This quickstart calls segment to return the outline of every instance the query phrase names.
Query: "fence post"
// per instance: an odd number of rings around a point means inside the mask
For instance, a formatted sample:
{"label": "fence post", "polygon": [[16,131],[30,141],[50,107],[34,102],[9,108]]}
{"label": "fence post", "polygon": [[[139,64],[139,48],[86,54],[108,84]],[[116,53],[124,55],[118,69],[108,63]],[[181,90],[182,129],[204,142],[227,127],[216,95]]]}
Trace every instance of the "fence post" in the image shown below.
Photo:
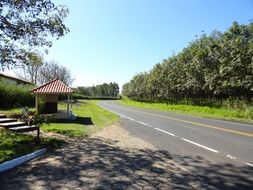
{"label": "fence post", "polygon": [[37,143],[40,143],[40,128],[38,124],[37,135]]}

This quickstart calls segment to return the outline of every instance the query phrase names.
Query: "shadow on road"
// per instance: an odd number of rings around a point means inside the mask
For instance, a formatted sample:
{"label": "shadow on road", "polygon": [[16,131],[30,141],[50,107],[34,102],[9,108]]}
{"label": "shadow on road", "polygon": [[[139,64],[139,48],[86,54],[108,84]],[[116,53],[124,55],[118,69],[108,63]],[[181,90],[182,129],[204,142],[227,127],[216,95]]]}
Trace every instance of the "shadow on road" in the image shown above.
{"label": "shadow on road", "polygon": [[[49,152],[43,157],[23,165],[17,168],[0,174],[0,189],[21,189],[19,188],[30,189],[38,188],[47,189],[59,189],[63,188],[76,189],[149,189],[245,189],[252,189],[253,183],[253,170],[246,166],[237,166],[229,164],[213,164],[202,158],[196,157],[172,155],[168,151],[150,150],[140,150],[124,149],[114,146],[115,141],[94,139],[70,140],[66,146],[53,152]],[[182,170],[181,166],[194,166],[190,172]]]}

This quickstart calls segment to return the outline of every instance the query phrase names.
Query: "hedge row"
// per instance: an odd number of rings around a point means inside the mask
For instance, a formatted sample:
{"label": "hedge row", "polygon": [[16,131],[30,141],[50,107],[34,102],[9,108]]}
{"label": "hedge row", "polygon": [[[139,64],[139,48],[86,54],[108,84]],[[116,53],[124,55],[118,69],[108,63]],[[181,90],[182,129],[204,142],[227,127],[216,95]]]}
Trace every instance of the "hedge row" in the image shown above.
{"label": "hedge row", "polygon": [[35,104],[35,100],[34,95],[29,91],[31,90],[33,86],[29,85],[23,85],[9,84],[2,81],[0,81],[0,108],[6,109],[9,108],[14,108],[28,106],[34,106]]}
{"label": "hedge row", "polygon": [[[115,97],[99,96],[86,96],[81,94],[77,94],[75,92],[72,96],[74,100],[77,99],[92,100],[118,100],[122,98],[120,97]],[[60,95],[59,98],[59,100],[66,100],[67,98],[67,96],[65,95]]]}

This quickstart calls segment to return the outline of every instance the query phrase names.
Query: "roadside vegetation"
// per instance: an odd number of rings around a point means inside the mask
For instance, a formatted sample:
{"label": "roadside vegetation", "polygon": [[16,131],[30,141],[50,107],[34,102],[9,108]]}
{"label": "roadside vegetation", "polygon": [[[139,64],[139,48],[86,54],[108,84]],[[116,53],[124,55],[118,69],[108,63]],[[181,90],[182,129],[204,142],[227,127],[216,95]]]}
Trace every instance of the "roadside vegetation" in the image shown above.
{"label": "roadside vegetation", "polygon": [[1,163],[8,160],[33,152],[42,148],[53,149],[58,147],[65,143],[64,142],[64,141],[58,139],[48,138],[42,138],[40,139],[40,143],[37,143],[37,138],[34,136],[21,134],[17,134],[7,130],[3,129],[0,128],[0,163]]}
{"label": "roadside vegetation", "polygon": [[[73,107],[73,113],[77,114],[78,116],[76,120],[53,120],[47,125],[42,125],[41,130],[48,132],[53,132],[72,137],[77,137],[79,138],[88,136],[118,121],[119,117],[116,115],[103,109],[96,105],[99,100],[79,100],[78,105],[74,104]],[[20,156],[24,155],[43,148],[53,149],[58,147],[65,143],[63,140],[52,138],[41,138],[40,144],[36,143],[36,137],[31,135],[21,134],[14,133],[0,127],[0,163],[14,158]],[[8,110],[0,111],[0,113],[8,113],[8,115],[21,115],[21,109],[10,109]],[[60,110],[66,110],[65,103],[61,103],[58,105]],[[35,109],[30,109],[31,112]]]}
{"label": "roadside vegetation", "polygon": [[243,121],[248,122],[252,122],[252,116],[251,114],[253,110],[251,111],[244,111],[233,109],[221,108],[205,106],[188,105],[182,104],[174,104],[158,103],[140,102],[129,100],[121,100],[116,102],[125,105],[141,108],[159,110],[164,111],[168,111],[185,114],[204,117],[221,119],[232,120]]}
{"label": "roadside vegetation", "polygon": [[[83,137],[88,136],[98,131],[103,129],[106,126],[108,126],[118,121],[119,119],[120,118],[116,115],[110,112],[103,109],[96,105],[98,101],[99,100],[79,100],[77,105],[73,105],[73,110],[72,108],[73,113],[78,115],[77,119],[72,121],[66,120],[57,120],[53,121],[48,125],[42,126],[42,130],[50,132],[53,132],[65,135],[72,137]],[[62,103],[58,105],[60,110],[66,110],[65,104],[63,103]]]}
{"label": "roadside vegetation", "polygon": [[0,109],[17,108],[17,107],[28,106],[33,106],[35,101],[34,95],[30,93],[30,90],[35,86],[31,85],[20,85],[8,83],[3,80],[0,80]]}
{"label": "roadside vegetation", "polygon": [[210,35],[204,33],[185,48],[179,53],[163,60],[162,63],[157,64],[148,72],[141,73],[134,76],[131,81],[123,85],[122,91],[122,95],[131,100],[139,102],[150,102],[145,104],[137,103],[127,103],[138,105],[155,105],[160,108],[165,107],[169,110],[179,110],[200,115],[206,113],[213,117],[243,118],[248,119],[253,119],[253,68],[252,64],[253,48],[253,24],[252,22],[247,25],[239,24],[235,22],[226,32],[213,31]]}
{"label": "roadside vegetation", "polygon": [[[119,117],[116,115],[97,106],[98,100],[78,100],[78,104],[73,104],[72,112],[77,115],[76,120],[52,119],[48,125],[44,125],[40,128],[44,131],[58,133],[72,137],[83,137],[88,136],[102,129],[106,126],[108,126],[118,121],[119,121]],[[0,110],[0,113],[4,113],[10,116],[15,116],[20,117],[22,111],[21,108],[14,108],[16,109]],[[66,104],[61,101],[58,105],[58,110],[66,110]],[[35,109],[30,107],[29,111],[33,112]]]}
{"label": "roadside vegetation", "polygon": [[118,99],[119,97],[119,88],[118,84],[114,82],[109,82],[111,83],[104,83],[100,85],[97,85],[89,87],[81,87],[81,86],[74,89],[74,96],[72,97],[75,97],[79,99],[96,99],[109,100]]}

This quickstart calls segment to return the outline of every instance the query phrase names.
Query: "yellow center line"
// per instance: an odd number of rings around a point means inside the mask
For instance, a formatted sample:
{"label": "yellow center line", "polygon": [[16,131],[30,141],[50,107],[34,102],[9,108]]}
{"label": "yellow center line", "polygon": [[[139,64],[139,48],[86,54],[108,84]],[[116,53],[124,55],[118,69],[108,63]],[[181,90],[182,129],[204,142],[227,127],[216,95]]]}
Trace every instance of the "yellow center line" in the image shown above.
{"label": "yellow center line", "polygon": [[227,132],[231,133],[245,136],[249,137],[253,137],[253,134],[251,133],[244,132],[230,129],[223,128],[215,126],[205,124],[194,122],[189,121],[181,119],[173,118],[174,117],[164,116],[160,115],[146,112],[142,111],[132,110],[133,109],[123,108],[126,109],[131,110],[133,111],[142,113],[150,115],[159,117],[172,120],[186,123],[204,127],[218,130]]}

